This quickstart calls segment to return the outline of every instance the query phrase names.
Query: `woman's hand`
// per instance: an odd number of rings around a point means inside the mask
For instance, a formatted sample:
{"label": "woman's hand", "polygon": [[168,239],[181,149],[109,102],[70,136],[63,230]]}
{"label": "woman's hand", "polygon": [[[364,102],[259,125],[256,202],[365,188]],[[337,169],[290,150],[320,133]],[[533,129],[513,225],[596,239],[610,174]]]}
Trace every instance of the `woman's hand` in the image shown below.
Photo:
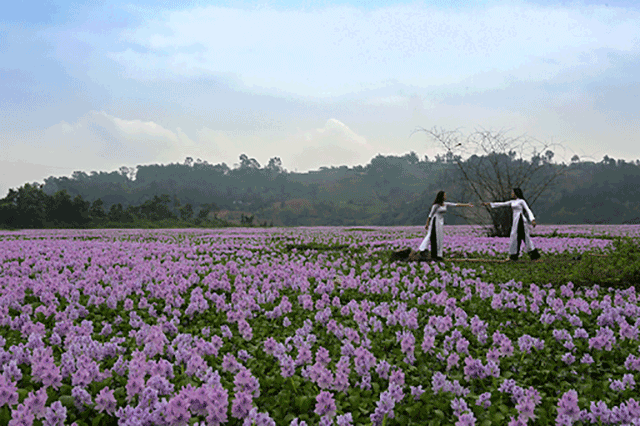
{"label": "woman's hand", "polygon": [[482,204],[483,206],[487,206],[491,204],[488,202],[483,202]]}
{"label": "woman's hand", "polygon": [[536,226],[536,222],[534,219],[532,222],[532,226],[535,227]]}

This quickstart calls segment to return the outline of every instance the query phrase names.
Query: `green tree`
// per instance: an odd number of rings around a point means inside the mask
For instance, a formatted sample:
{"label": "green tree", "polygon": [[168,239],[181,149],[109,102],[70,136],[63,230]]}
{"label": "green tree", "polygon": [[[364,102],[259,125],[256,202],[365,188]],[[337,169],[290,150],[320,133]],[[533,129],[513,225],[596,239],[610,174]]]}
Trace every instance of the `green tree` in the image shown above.
{"label": "green tree", "polygon": [[42,186],[37,184],[26,184],[16,190],[10,189],[8,194],[3,201],[8,204],[4,209],[4,214],[8,214],[6,226],[16,228],[27,228],[31,229],[42,228],[46,227],[47,211],[47,207],[49,196],[42,190]]}
{"label": "green tree", "polygon": [[189,203],[186,204],[180,208],[180,216],[182,220],[190,220],[193,216],[194,213],[192,205]]}
{"label": "green tree", "polygon": [[58,191],[49,198],[47,205],[47,221],[56,227],[67,227],[71,225],[74,215],[73,208],[74,210],[73,201],[66,189]]}
{"label": "green tree", "polygon": [[88,224],[91,220],[89,211],[91,204],[89,201],[85,201],[79,194],[73,199],[72,208],[71,225],[76,226],[84,226]]}
{"label": "green tree", "polygon": [[108,216],[109,221],[114,222],[120,222],[124,215],[124,209],[122,203],[112,204],[109,211]]}
{"label": "green tree", "polygon": [[176,217],[171,210],[171,196],[164,194],[160,196],[154,195],[154,197],[150,200],[145,201],[139,208],[140,215],[144,218],[153,221],[157,221],[165,219],[171,219]]}
{"label": "green tree", "polygon": [[206,220],[210,212],[210,210],[208,207],[202,206],[199,211],[198,214],[198,219],[202,220]]}
{"label": "green tree", "polygon": [[104,203],[102,199],[98,197],[91,205],[89,212],[90,217],[94,220],[102,221],[102,220],[106,219],[106,214],[104,208]]}

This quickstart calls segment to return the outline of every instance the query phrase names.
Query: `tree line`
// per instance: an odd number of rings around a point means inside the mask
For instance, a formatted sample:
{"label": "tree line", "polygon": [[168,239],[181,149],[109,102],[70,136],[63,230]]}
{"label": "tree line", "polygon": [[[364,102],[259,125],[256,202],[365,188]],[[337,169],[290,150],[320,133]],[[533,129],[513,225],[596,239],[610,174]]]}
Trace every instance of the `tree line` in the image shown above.
{"label": "tree line", "polygon": [[[536,168],[538,174],[521,184],[526,197],[534,197],[533,188],[542,188],[530,202],[540,223],[567,224],[592,223],[640,223],[640,161],[628,162],[606,156],[600,161],[583,161],[575,155],[570,164],[554,163],[551,149],[530,158],[516,155],[515,151],[493,152],[470,156],[465,160],[451,149],[435,158],[420,157],[414,152],[399,156],[379,155],[363,166],[322,167],[318,170],[301,173],[285,171],[279,158],[274,157],[265,165],[243,154],[233,167],[188,158],[182,163],[144,165],[133,169],[124,167],[114,172],[76,172],[70,177],[48,177],[42,185],[27,184],[10,192],[0,203],[0,226],[7,228],[22,228],[100,226],[168,221],[182,221],[193,226],[233,223],[249,226],[271,224],[280,226],[355,225],[423,225],[437,190],[445,190],[452,201],[474,201],[481,195],[497,201],[509,197],[497,188],[485,194],[465,183],[464,173],[481,166],[499,172],[505,188],[509,188],[515,170]],[[451,224],[469,223],[470,218],[457,217],[453,210],[446,221]]]}
{"label": "tree line", "polygon": [[[231,225],[215,217],[216,205],[200,205],[196,212],[191,204],[187,203],[183,205],[177,199],[173,199],[167,194],[155,196],[139,205],[124,206],[120,203],[113,204],[106,210],[104,201],[99,198],[92,202],[85,200],[80,194],[73,197],[64,189],[49,195],[44,191],[42,185],[34,184],[26,184],[16,190],[11,189],[6,197],[0,201],[0,227],[12,229],[73,228],[115,227],[204,226],[226,226]],[[214,216],[209,215],[213,212]]]}

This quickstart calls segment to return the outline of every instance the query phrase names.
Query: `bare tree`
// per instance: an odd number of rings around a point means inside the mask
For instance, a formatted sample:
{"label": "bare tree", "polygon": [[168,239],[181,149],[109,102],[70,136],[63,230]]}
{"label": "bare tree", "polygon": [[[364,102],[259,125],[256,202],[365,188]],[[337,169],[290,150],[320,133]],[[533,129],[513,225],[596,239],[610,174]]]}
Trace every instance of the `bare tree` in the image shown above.
{"label": "bare tree", "polygon": [[[503,131],[477,130],[466,136],[458,130],[449,131],[437,128],[430,129],[418,128],[413,132],[424,132],[446,150],[445,159],[456,164],[462,176],[465,192],[471,197],[484,201],[509,200],[512,188],[519,187],[526,193],[528,205],[533,205],[543,193],[549,189],[558,176],[564,173],[565,165],[552,163],[554,152],[550,149],[556,145],[548,144],[526,136],[510,137]],[[486,229],[490,235],[501,236],[508,236],[511,229],[511,209],[492,209],[486,206],[484,210],[473,209],[467,219],[480,224],[487,223],[487,214],[493,224]]]}

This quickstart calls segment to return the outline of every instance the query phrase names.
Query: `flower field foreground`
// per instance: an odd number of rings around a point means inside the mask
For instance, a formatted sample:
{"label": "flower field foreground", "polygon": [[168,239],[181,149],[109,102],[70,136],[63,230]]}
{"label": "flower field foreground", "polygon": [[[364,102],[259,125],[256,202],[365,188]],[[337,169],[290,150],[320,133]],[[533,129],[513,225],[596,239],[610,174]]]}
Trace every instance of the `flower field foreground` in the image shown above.
{"label": "flower field foreground", "polygon": [[[184,230],[81,230],[0,232],[0,424],[19,425],[220,425],[409,425],[640,424],[639,298],[634,288],[611,290],[596,286],[576,288],[570,282],[556,289],[545,283],[494,282],[481,265],[473,269],[454,263],[387,263],[388,250],[418,246],[424,231],[417,227],[404,228],[332,228]],[[466,228],[446,227],[445,254],[505,258],[507,240],[482,237]],[[545,236],[533,240],[546,257],[567,251],[601,251],[611,240],[592,238],[556,238]]]}

